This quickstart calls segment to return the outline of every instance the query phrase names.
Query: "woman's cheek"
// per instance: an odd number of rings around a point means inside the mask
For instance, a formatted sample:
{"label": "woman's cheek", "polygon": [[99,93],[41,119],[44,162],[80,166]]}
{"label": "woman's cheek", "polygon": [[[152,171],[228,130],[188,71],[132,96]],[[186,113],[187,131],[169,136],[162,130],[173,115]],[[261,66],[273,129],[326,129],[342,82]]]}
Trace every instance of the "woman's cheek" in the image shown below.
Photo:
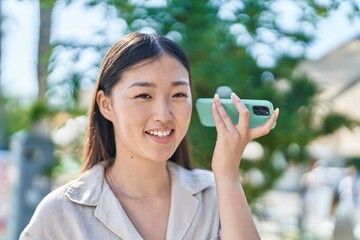
{"label": "woman's cheek", "polygon": [[187,102],[182,108],[181,115],[183,121],[189,123],[190,123],[191,116],[192,110],[192,104],[191,102]]}

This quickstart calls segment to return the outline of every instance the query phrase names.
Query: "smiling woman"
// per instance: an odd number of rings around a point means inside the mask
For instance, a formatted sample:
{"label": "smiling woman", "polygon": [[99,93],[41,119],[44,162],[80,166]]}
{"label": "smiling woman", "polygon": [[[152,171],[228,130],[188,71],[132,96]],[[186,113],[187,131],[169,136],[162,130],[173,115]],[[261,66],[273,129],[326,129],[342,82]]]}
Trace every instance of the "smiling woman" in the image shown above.
{"label": "smiling woman", "polygon": [[169,158],[176,162],[182,162],[179,159],[171,157],[174,153],[177,147],[183,139],[188,128],[190,121],[192,107],[191,100],[191,95],[188,70],[177,60],[168,54],[164,54],[155,60],[142,62],[127,70],[122,74],[121,79],[112,89],[110,93],[106,95],[104,91],[100,90],[97,95],[97,101],[102,115],[113,124],[115,136],[116,148],[115,152],[122,153],[115,156],[124,160],[115,159],[115,164],[125,161],[130,155],[136,158],[143,159],[154,159],[157,161],[167,161]]}
{"label": "smiling woman", "polygon": [[239,178],[238,169],[243,152],[248,142],[269,132],[278,116],[278,109],[263,126],[248,129],[249,114],[247,109],[236,95],[232,93],[232,101],[239,113],[241,120],[238,125],[233,124],[220,102],[219,97],[215,96],[212,111],[218,135],[212,162],[212,171],[191,168],[186,138],[191,117],[192,107],[190,68],[187,56],[176,43],[162,36],[134,33],[126,36],[112,46],[102,63],[89,113],[89,125],[84,154],[83,173],[80,177],[50,193],[38,206],[32,219],[21,235],[20,239],[209,239],[259,239]]}

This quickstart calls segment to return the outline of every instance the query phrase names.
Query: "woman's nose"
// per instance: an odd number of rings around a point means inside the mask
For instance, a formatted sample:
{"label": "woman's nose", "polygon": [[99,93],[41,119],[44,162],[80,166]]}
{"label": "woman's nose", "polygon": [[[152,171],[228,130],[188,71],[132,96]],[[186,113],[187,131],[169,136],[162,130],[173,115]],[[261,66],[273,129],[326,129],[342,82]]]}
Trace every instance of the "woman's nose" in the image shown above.
{"label": "woman's nose", "polygon": [[155,105],[154,109],[153,120],[155,121],[159,121],[165,123],[169,121],[173,120],[173,114],[172,112],[170,103],[167,101],[159,101],[158,104]]}

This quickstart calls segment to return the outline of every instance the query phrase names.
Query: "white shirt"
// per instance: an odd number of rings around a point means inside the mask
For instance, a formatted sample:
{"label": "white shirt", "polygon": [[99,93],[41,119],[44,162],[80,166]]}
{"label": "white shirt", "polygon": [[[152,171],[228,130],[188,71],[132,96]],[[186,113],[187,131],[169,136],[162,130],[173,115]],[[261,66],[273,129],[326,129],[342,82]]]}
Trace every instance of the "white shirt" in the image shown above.
{"label": "white shirt", "polygon": [[[82,240],[111,239],[138,240],[142,238],[126,214],[120,203],[113,193],[104,177],[104,168],[103,164],[99,164],[84,173],[77,179],[55,190],[43,199],[37,208],[30,222],[21,235],[19,240],[33,239],[37,240],[48,239],[73,239]],[[198,169],[190,170],[185,169],[172,162],[168,162],[168,166],[171,176],[171,204],[166,237],[170,240],[181,239],[198,240],[219,239],[220,223],[215,183],[212,172]]]}

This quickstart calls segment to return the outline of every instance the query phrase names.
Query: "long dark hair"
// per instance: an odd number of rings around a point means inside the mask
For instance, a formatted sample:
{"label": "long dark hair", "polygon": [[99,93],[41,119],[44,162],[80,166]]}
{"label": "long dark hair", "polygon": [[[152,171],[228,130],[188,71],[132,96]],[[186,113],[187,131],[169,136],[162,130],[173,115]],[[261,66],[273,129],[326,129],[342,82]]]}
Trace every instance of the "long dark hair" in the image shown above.
{"label": "long dark hair", "polygon": [[[180,46],[173,41],[165,37],[151,34],[131,33],[122,38],[112,46],[106,55],[101,65],[94,92],[91,106],[89,110],[89,125],[87,131],[87,139],[84,146],[84,151],[82,171],[86,171],[98,163],[105,161],[106,167],[112,166],[114,162],[116,153],[114,130],[112,122],[108,120],[101,114],[96,99],[98,91],[103,90],[105,95],[109,95],[112,89],[121,79],[122,73],[143,60],[155,60],[165,54],[175,58],[187,69],[189,75],[189,79],[191,79],[189,59]],[[191,168],[187,141],[185,137],[181,142],[171,158],[169,160],[175,162],[188,169],[192,169]]]}

